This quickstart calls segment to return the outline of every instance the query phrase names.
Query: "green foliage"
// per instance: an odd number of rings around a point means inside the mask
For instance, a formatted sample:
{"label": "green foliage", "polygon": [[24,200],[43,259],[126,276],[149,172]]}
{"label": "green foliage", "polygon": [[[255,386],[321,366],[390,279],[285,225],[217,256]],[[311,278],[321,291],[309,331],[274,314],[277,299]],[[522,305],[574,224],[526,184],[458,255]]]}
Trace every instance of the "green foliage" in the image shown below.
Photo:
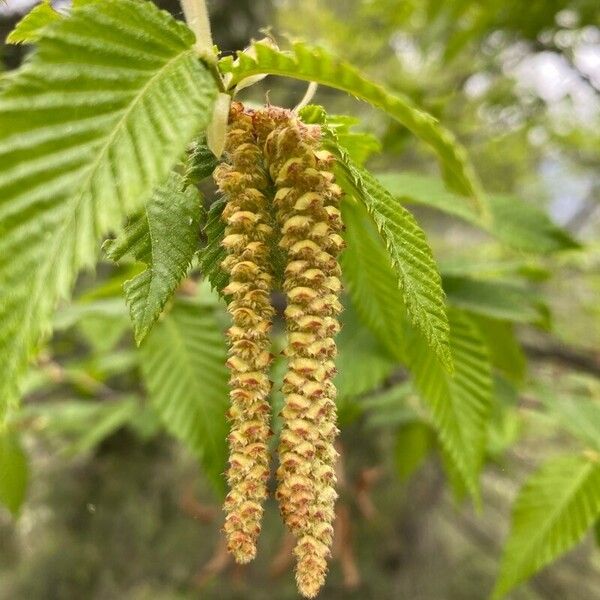
{"label": "green foliage", "polygon": [[396,467],[396,472],[402,481],[408,481],[423,463],[434,446],[435,439],[432,429],[425,423],[417,421],[404,424],[398,431],[396,437],[394,451],[394,455]]}
{"label": "green foliage", "polygon": [[29,473],[27,459],[23,450],[19,439],[15,432],[11,431],[4,426],[0,431],[0,504],[2,504],[14,515],[18,514],[24,499],[28,483]]}
{"label": "green foliage", "polygon": [[450,346],[455,369],[453,375],[449,374],[436,356],[430,352],[427,344],[414,329],[408,328],[405,340],[409,367],[414,377],[414,384],[421,397],[430,409],[432,423],[438,435],[441,446],[468,490],[474,497],[478,498],[478,475],[482,467],[486,441],[486,430],[492,404],[492,382],[488,352],[475,324],[465,314],[453,309],[449,311],[450,321]]}
{"label": "green foliage", "polygon": [[377,137],[367,131],[356,131],[352,129],[361,122],[357,119],[346,115],[328,115],[323,107],[316,105],[307,105],[300,110],[299,115],[304,123],[317,123],[326,129],[326,135],[330,135],[334,139],[336,144],[342,147],[346,153],[357,165],[362,166],[372,155],[381,151],[381,144]]}
{"label": "green foliage", "polygon": [[470,318],[476,325],[488,349],[492,365],[500,374],[516,385],[523,383],[527,367],[524,353],[515,334],[514,325],[510,322],[471,313]]}
{"label": "green foliage", "polygon": [[342,216],[346,226],[345,235],[346,247],[340,258],[346,286],[355,307],[363,322],[367,324],[380,341],[397,360],[402,360],[402,339],[404,330],[401,318],[403,314],[403,305],[402,294],[398,286],[398,280],[392,267],[385,247],[378,235],[377,231],[364,206],[355,202],[343,202],[342,207]]}
{"label": "green foliage", "polygon": [[518,584],[574,546],[594,524],[600,515],[600,464],[597,455],[593,457],[581,456],[564,456],[553,459],[542,466],[527,482],[520,492],[514,507],[511,531],[505,547],[500,574],[493,597],[501,598]]}
{"label": "green foliage", "polygon": [[182,177],[172,172],[164,183],[156,187],[143,212],[132,219],[120,238],[108,241],[104,246],[109,258],[117,262],[128,255],[146,264],[147,268],[141,273],[124,284],[125,295],[134,327],[136,342],[140,344],[187,273],[197,248],[202,205],[202,199],[196,187],[187,184]]}
{"label": "green foliage", "polygon": [[500,195],[488,195],[487,200],[490,214],[488,219],[484,219],[466,203],[462,197],[447,190],[439,179],[408,172],[378,174],[377,178],[388,191],[405,203],[421,205],[431,207],[457,217],[488,232],[510,248],[533,253],[546,253],[577,248],[579,244],[572,238],[568,232],[554,224],[545,213],[530,202],[525,202],[517,197]]}
{"label": "green foliage", "polygon": [[105,439],[122,427],[130,423],[139,410],[139,399],[131,396],[124,396],[117,399],[101,401],[67,400],[26,406],[20,411],[19,421],[25,422],[31,419],[32,429],[50,439],[56,439],[60,446],[61,452],[66,455],[75,455],[91,451],[95,448]]}
{"label": "green foliage", "polygon": [[471,199],[474,208],[481,213],[485,212],[481,203],[479,184],[464,150],[449,131],[442,127],[434,117],[416,107],[409,98],[391,93],[381,86],[370,81],[354,67],[337,59],[322,49],[311,47],[303,43],[295,43],[290,52],[279,51],[270,44],[258,41],[252,44],[248,50],[238,53],[236,60],[229,56],[222,59],[219,64],[222,71],[230,76],[227,82],[230,89],[247,78],[262,74],[272,74],[312,81],[342,90],[381,109],[409,129],[412,133],[432,147],[438,155],[445,180],[451,188]]}
{"label": "green foliage", "polygon": [[555,415],[559,425],[596,452],[600,452],[600,401],[581,394],[573,395],[565,394],[560,396],[547,386],[543,386],[539,390],[540,395],[551,414]]}
{"label": "green foliage", "polygon": [[200,182],[211,175],[218,163],[218,161],[207,145],[204,135],[202,138],[194,141],[189,150],[186,162],[185,178],[188,182],[196,184]]}
{"label": "green foliage", "polygon": [[342,155],[346,178],[343,184],[350,195],[362,201],[373,219],[384,242],[401,291],[406,312],[411,320],[422,332],[446,369],[452,370],[452,362],[448,345],[448,322],[440,276],[424,233],[412,215],[392,196],[384,189],[370,173],[355,166],[348,157]]}
{"label": "green foliage", "polygon": [[510,281],[478,279],[471,277],[449,275],[443,277],[443,285],[449,302],[455,306],[468,310],[476,314],[498,319],[520,323],[532,323],[544,326],[548,326],[549,317],[547,308],[536,296],[532,291],[521,284]]}
{"label": "green foliage", "polygon": [[142,360],[141,367],[144,383],[148,390],[152,406],[168,431],[183,442],[201,461],[205,471],[217,489],[222,490],[224,484],[221,475],[225,469],[227,423],[225,417],[228,401],[228,374],[225,364],[226,356],[225,341],[220,324],[216,317],[214,303],[206,304],[195,301],[181,299],[176,302],[171,312],[154,327],[140,348]]}
{"label": "green foliage", "polygon": [[396,366],[396,362],[391,355],[369,329],[361,323],[354,308],[350,304],[345,310],[341,318],[342,328],[336,340],[338,351],[336,362],[337,374],[334,382],[337,389],[337,400],[341,420],[352,417],[351,408],[349,401],[375,389],[384,384]]}
{"label": "green foliage", "polygon": [[226,199],[219,199],[214,202],[209,209],[207,221],[203,231],[206,237],[206,241],[200,252],[200,267],[205,278],[207,278],[213,288],[221,295],[223,288],[228,284],[228,273],[220,267],[226,256],[226,251],[221,245],[225,230],[225,223],[221,218],[222,213],[226,203]]}
{"label": "green foliage", "polygon": [[45,27],[34,55],[19,71],[7,77],[0,95],[0,157],[3,167],[0,184],[0,287],[11,292],[3,295],[0,310],[0,413],[17,396],[20,377],[43,332],[48,330],[51,311],[59,297],[67,297],[79,268],[92,265],[97,255],[97,242],[111,230],[118,230],[124,216],[139,208],[158,184],[162,182],[193,136],[207,123],[216,91],[213,79],[193,54],[194,37],[188,29],[150,3],[131,0],[111,0],[74,9],[71,15]]}
{"label": "green foliage", "polygon": [[13,44],[29,44],[37,42],[43,29],[49,24],[59,20],[61,16],[52,6],[50,0],[44,0],[36,6],[19,21],[15,27],[9,34],[6,39],[6,43]]}

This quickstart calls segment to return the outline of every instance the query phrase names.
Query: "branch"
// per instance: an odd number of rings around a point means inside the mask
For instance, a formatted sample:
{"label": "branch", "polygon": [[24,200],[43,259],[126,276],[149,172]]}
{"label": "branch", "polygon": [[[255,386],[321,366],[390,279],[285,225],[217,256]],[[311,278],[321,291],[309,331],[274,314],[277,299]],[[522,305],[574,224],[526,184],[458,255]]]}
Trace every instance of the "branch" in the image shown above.
{"label": "branch", "polygon": [[525,342],[523,346],[527,354],[531,357],[546,360],[567,366],[596,376],[600,376],[600,353],[596,352],[584,352],[556,342],[548,341],[542,345],[534,342]]}

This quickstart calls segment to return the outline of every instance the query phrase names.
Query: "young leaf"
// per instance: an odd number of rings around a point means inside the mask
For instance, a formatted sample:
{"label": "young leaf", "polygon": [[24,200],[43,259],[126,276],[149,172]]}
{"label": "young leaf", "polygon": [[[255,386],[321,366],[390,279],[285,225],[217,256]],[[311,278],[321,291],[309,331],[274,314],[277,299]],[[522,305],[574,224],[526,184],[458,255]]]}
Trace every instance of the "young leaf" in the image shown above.
{"label": "young leaf", "polygon": [[212,174],[218,163],[218,161],[207,145],[205,135],[203,137],[193,142],[187,156],[185,176],[186,181],[196,184]]}
{"label": "young leaf", "polygon": [[475,210],[481,213],[485,213],[481,200],[480,186],[463,148],[449,131],[444,128],[434,117],[416,107],[409,98],[391,93],[381,86],[372,82],[351,65],[339,60],[320,48],[311,47],[303,43],[295,43],[290,52],[282,51],[263,41],[253,43],[247,50],[238,53],[237,60],[226,56],[219,63],[222,72],[229,74],[229,86],[233,87],[245,78],[262,74],[280,75],[318,83],[342,90],[383,110],[406,127],[417,137],[431,146],[437,153],[445,179],[450,187],[471,200]]}
{"label": "young leaf", "polygon": [[33,56],[20,70],[7,76],[0,95],[0,302],[0,415],[18,395],[18,383],[42,333],[48,330],[51,312],[58,298],[68,296],[78,270],[95,262],[98,241],[120,226],[124,216],[139,208],[158,184],[163,181],[192,138],[207,124],[216,92],[214,79],[194,55],[194,36],[187,28],[150,2],[135,0],[108,0],[75,8],[70,16],[45,27]]}
{"label": "young leaf", "polygon": [[572,238],[568,232],[552,222],[548,215],[531,203],[512,196],[494,195],[487,196],[490,218],[486,220],[481,219],[480,215],[464,202],[463,198],[447,190],[440,179],[413,173],[378,173],[377,178],[388,191],[405,203],[428,206],[459,218],[486,231],[508,246],[514,249],[539,254],[544,254],[556,251],[578,248],[579,244]]}
{"label": "young leaf", "polygon": [[206,224],[204,228],[204,233],[206,236],[206,243],[199,253],[200,259],[200,267],[204,276],[208,279],[212,287],[221,295],[223,289],[227,284],[229,280],[229,276],[227,272],[221,268],[221,264],[226,257],[226,251],[221,245],[225,230],[225,222],[221,219],[221,215],[225,207],[226,203],[226,199],[217,199],[210,207]]}
{"label": "young leaf", "polygon": [[27,462],[27,458],[21,446],[20,441],[14,432],[5,427],[0,428],[0,503],[7,507],[10,512],[15,516],[19,513],[20,508],[24,500],[29,476],[29,471]]}
{"label": "young leaf", "polygon": [[141,367],[143,378],[149,393],[151,403],[167,430],[181,441],[200,458],[205,471],[218,489],[223,487],[222,474],[225,469],[227,424],[225,418],[228,402],[228,373],[225,365],[226,357],[225,340],[213,306],[180,299],[175,304],[173,310],[154,327],[140,348],[142,358]]}
{"label": "young leaf", "polygon": [[19,21],[15,27],[9,34],[6,39],[6,43],[11,44],[31,44],[37,42],[43,29],[49,24],[62,18],[59,12],[53,9],[50,0],[44,0],[36,6]]}
{"label": "young leaf", "polygon": [[450,344],[455,370],[453,375],[448,374],[421,336],[412,328],[408,328],[405,342],[409,368],[413,374],[415,387],[423,400],[430,407],[432,424],[438,434],[442,448],[473,497],[478,498],[478,476],[481,469],[485,448],[487,423],[492,405],[492,382],[489,358],[485,345],[475,326],[465,314],[455,310],[450,310]]}
{"label": "young leaf", "polygon": [[424,233],[410,213],[376,181],[370,173],[357,167],[346,157],[342,156],[341,166],[345,172],[341,180],[342,185],[349,194],[362,200],[374,221],[387,249],[402,295],[407,314],[416,327],[421,331],[445,368],[452,371],[452,361],[448,344],[448,320],[446,312],[444,293],[441,286],[441,279]]}
{"label": "young leaf", "polygon": [[505,546],[500,575],[493,594],[494,599],[500,599],[517,585],[570,549],[579,542],[600,516],[600,463],[597,457],[575,456],[562,456],[547,462],[528,480],[520,492],[514,506],[511,531]]}
{"label": "young leaf", "polygon": [[360,122],[357,118],[345,115],[328,115],[322,106],[316,105],[306,105],[299,113],[301,120],[306,123],[318,123],[327,128],[337,142],[357,165],[362,166],[372,154],[381,152],[381,144],[377,137],[366,131],[353,131],[352,128]]}
{"label": "young leaf", "polygon": [[125,282],[124,287],[125,295],[134,327],[135,339],[139,346],[188,271],[197,248],[202,207],[202,199],[196,187],[192,185],[188,186],[183,178],[172,171],[166,181],[157,187],[142,213],[131,221],[120,238],[104,243],[108,258],[117,261],[128,255],[146,264],[147,268],[134,278]]}

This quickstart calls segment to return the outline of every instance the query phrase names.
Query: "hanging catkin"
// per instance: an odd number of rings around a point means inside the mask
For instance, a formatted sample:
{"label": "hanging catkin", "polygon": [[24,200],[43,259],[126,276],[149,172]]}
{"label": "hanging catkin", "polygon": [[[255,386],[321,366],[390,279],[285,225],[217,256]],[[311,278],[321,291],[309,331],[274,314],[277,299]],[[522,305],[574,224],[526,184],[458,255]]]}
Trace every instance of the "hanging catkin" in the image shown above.
{"label": "hanging catkin", "polygon": [[217,167],[213,177],[227,201],[222,216],[227,225],[222,243],[228,255],[221,265],[230,275],[229,285],[222,291],[231,298],[228,308],[233,323],[228,332],[231,406],[229,413],[231,428],[229,437],[230,455],[227,476],[230,489],[225,502],[226,519],[224,528],[229,549],[238,563],[247,563],[255,557],[269,475],[268,439],[270,434],[270,406],[268,400],[271,386],[268,371],[271,360],[269,335],[273,313],[270,297],[272,282],[269,247],[273,232],[269,209],[269,178],[263,167],[262,151],[257,145],[252,116],[240,103],[233,103],[230,114],[230,122],[226,140],[226,161]]}
{"label": "hanging catkin", "polygon": [[264,143],[265,158],[276,189],[274,201],[281,238],[279,244],[287,256],[283,285],[287,301],[286,309],[288,370],[284,378],[283,388],[285,403],[282,413],[284,424],[280,440],[277,497],[284,520],[297,539],[294,552],[297,560],[296,578],[301,593],[308,598],[315,597],[325,580],[333,533],[336,453],[333,442],[336,436],[335,388],[332,382],[335,371],[334,359],[336,352],[334,336],[340,328],[336,316],[340,311],[340,269],[337,256],[343,245],[340,233],[342,225],[338,204],[342,193],[332,174],[333,156],[320,148],[320,127],[304,125],[288,111],[268,107],[258,120],[257,131],[261,140],[274,124]]}

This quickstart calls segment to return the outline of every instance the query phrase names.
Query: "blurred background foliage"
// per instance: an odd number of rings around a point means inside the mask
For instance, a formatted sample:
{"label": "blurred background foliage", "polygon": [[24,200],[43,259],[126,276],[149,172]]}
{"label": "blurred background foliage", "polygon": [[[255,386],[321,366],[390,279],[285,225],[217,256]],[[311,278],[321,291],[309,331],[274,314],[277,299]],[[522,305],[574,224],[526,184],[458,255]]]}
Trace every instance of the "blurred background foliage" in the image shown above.
{"label": "blurred background foliage", "polygon": [[[494,0],[484,3],[471,0],[301,0],[210,2],[214,39],[225,54],[243,48],[251,37],[300,38],[327,48],[434,114],[467,148],[494,209],[494,226],[489,234],[471,225],[437,181],[435,160],[403,127],[359,102],[321,88],[314,99],[332,112],[358,116],[359,128],[376,136],[364,157],[392,192],[400,195],[425,228],[440,264],[449,301],[472,316],[488,339],[496,398],[483,477],[481,511],[460,500],[463,492],[450,476],[449,486],[435,449],[437,442],[403,370],[348,308],[340,340],[341,496],[332,573],[321,598],[483,599],[492,590],[516,492],[533,470],[555,454],[597,450],[600,437],[600,65],[600,6],[596,0]],[[207,286],[190,278],[167,319],[157,327],[140,353],[136,349],[120,287],[139,267],[106,263],[80,280],[75,301],[57,313],[55,334],[29,375],[24,410],[12,416],[11,431],[0,442],[1,501],[9,510],[0,515],[0,599],[71,600],[76,599],[296,598],[286,539],[274,505],[270,505],[257,563],[243,569],[229,564],[220,539],[224,425],[219,415],[226,397],[219,394],[196,407],[196,399],[222,389],[220,333],[227,324],[222,308]],[[592,535],[582,545],[513,593],[510,598],[576,600],[600,597],[600,558]],[[189,411],[177,411],[158,389],[147,359],[179,344],[193,369],[217,373],[210,387],[201,378],[184,382]],[[269,78],[243,93],[243,100],[293,106],[304,94],[305,84]],[[9,0],[2,8],[0,28],[4,36],[31,3]],[[18,66],[29,49],[5,46],[2,53],[6,69]],[[202,324],[203,339],[189,339],[196,319]],[[503,217],[520,200],[525,204],[518,216]],[[181,16],[177,2],[157,3]],[[206,182],[202,185],[209,201],[215,192]],[[190,410],[199,426],[190,428]]]}

